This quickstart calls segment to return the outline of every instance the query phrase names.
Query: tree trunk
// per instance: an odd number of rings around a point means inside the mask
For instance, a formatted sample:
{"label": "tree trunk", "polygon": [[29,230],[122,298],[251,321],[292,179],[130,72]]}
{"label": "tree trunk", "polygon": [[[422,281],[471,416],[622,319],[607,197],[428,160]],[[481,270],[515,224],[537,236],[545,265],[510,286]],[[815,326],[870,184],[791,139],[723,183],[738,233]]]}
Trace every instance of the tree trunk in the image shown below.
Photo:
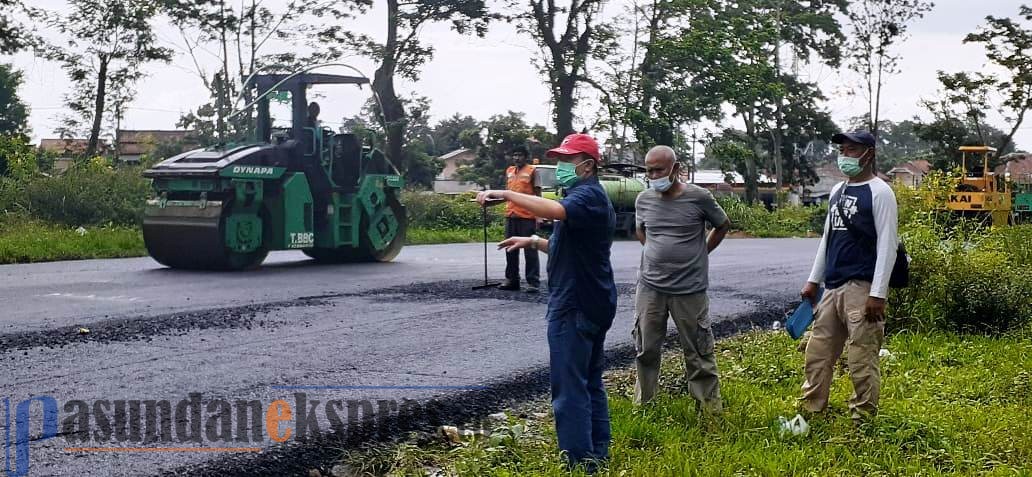
{"label": "tree trunk", "polygon": [[397,97],[393,83],[393,76],[386,74],[383,66],[376,71],[372,87],[379,97],[380,101],[384,131],[386,135],[386,149],[385,153],[389,160],[402,170],[407,169],[407,164],[403,163],[404,136],[406,116],[403,105]]}
{"label": "tree trunk", "polygon": [[106,92],[107,71],[109,59],[101,55],[97,82],[97,86],[95,106],[93,117],[93,122],[86,152],[86,157],[91,157],[95,155],[98,149],[99,143],[99,138],[103,117]]}
{"label": "tree trunk", "polygon": [[745,158],[746,171],[744,179],[745,185],[745,199],[747,204],[751,205],[755,203],[758,197],[758,181],[757,160],[761,157],[762,149],[756,136],[756,128],[753,120],[748,114],[743,114],[747,135],[751,142],[753,154]]}
{"label": "tree trunk", "polygon": [[870,132],[876,139],[878,134],[880,114],[880,99],[882,87],[883,60],[884,54],[879,54],[875,96],[871,127]]}
{"label": "tree trunk", "polygon": [[576,79],[568,75],[557,75],[555,91],[556,92],[555,103],[555,123],[559,138],[563,138],[566,136],[575,132],[573,126],[573,110],[575,103],[574,93],[575,93]]}
{"label": "tree trunk", "polygon": [[387,38],[380,67],[375,72],[372,87],[379,98],[384,129],[386,136],[386,156],[395,166],[403,170],[407,170],[407,164],[404,164],[404,139],[406,114],[403,105],[397,96],[393,83],[396,66],[398,42],[397,43],[399,9],[398,0],[388,0],[387,31]]}

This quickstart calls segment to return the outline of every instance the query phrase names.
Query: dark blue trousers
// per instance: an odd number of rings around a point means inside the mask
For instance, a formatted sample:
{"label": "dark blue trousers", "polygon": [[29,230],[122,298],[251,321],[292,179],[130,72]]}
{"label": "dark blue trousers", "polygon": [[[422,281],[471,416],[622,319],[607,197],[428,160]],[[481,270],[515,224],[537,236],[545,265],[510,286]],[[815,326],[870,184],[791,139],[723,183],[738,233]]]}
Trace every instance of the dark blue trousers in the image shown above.
{"label": "dark blue trousers", "polygon": [[607,398],[602,379],[604,364],[604,339],[611,322],[601,326],[586,319],[583,314],[574,309],[566,310],[548,310],[548,340],[550,352],[550,375],[552,402],[559,448],[565,452],[570,465],[584,463],[593,468],[596,461],[605,461],[608,457],[611,434]]}

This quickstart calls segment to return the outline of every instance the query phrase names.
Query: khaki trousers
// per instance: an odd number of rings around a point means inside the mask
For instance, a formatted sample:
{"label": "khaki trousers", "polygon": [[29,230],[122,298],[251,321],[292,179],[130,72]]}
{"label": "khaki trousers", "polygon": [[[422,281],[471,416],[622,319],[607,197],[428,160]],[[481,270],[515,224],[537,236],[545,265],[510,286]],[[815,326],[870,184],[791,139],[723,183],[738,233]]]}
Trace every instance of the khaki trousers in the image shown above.
{"label": "khaki trousers", "polygon": [[812,412],[820,412],[827,408],[834,367],[845,346],[847,353],[847,367],[855,390],[848,404],[852,418],[861,419],[876,414],[880,391],[879,351],[884,339],[884,322],[871,322],[865,318],[865,307],[870,291],[870,282],[853,280],[837,288],[826,290],[815,312],[815,319],[809,341],[806,347],[802,404],[805,409]]}
{"label": "khaki trousers", "polygon": [[719,389],[719,375],[714,354],[714,340],[708,315],[708,297],[705,291],[686,295],[676,295],[659,292],[639,283],[636,292],[636,311],[635,324],[632,333],[637,353],[635,362],[637,371],[634,401],[638,405],[649,402],[655,395],[658,385],[663,342],[667,334],[667,316],[672,317],[678,332],[679,342],[684,355],[685,375],[691,395],[705,408],[712,411],[720,411],[722,407]]}

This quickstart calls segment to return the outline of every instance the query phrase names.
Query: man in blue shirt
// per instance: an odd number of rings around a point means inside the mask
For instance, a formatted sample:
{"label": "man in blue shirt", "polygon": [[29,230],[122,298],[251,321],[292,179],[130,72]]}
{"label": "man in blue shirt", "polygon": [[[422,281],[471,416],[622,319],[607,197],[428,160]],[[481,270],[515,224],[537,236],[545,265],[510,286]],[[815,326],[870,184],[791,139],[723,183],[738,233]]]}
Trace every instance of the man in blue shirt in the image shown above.
{"label": "man in blue shirt", "polygon": [[[855,389],[848,406],[855,423],[876,414],[880,393],[879,351],[884,338],[885,303],[897,250],[897,204],[892,188],[875,175],[875,137],[866,131],[833,135],[832,141],[841,146],[837,164],[848,179],[833,188],[823,234],[809,279],[801,291],[801,297],[815,305],[815,319],[810,339],[806,346],[802,407],[809,412],[821,412],[827,408],[834,366],[845,346],[849,373]],[[820,302],[816,303],[818,288],[823,281],[826,290]]]}
{"label": "man in blue shirt", "polygon": [[565,191],[565,198],[557,201],[511,191],[490,190],[479,193],[477,199],[482,204],[493,200],[504,199],[533,212],[535,216],[556,221],[550,238],[528,237],[510,237],[498,245],[508,252],[528,248],[548,253],[548,288],[550,293],[547,316],[552,402],[559,445],[571,466],[582,464],[592,473],[607,459],[611,437],[607,398],[602,380],[605,336],[615,316],[617,297],[610,257],[615,221],[614,210],[597,177],[597,168],[601,162],[597,142],[587,134],[573,134],[566,137],[560,146],[548,152],[547,157],[558,159],[556,178]]}

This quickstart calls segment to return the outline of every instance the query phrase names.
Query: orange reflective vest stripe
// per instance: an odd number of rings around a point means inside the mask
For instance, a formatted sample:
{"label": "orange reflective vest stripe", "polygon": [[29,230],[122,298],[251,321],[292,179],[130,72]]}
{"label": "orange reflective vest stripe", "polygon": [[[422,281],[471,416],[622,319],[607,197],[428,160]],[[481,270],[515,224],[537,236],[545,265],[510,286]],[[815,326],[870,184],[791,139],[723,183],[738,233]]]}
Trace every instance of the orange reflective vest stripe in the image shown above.
{"label": "orange reflective vest stripe", "polygon": [[[530,195],[534,195],[534,173],[535,167],[532,165],[526,165],[522,168],[517,170],[516,166],[509,166],[506,172],[507,182],[507,189],[513,191]],[[534,214],[510,201],[506,205],[506,213],[507,217],[535,218]]]}

